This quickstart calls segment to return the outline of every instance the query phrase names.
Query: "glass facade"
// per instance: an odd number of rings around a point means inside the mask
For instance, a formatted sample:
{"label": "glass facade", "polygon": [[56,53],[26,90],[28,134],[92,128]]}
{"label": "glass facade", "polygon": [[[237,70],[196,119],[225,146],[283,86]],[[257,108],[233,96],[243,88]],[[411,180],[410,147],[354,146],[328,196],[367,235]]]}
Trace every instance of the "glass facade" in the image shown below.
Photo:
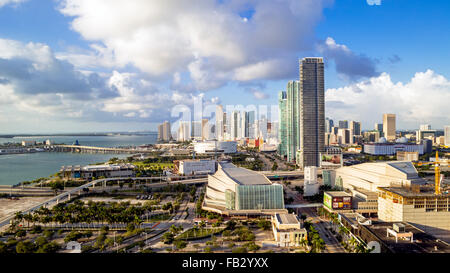
{"label": "glass facade", "polygon": [[284,209],[283,187],[278,184],[273,185],[240,185],[236,187],[237,200],[236,209],[239,210],[279,209]]}
{"label": "glass facade", "polygon": [[279,94],[279,133],[278,137],[279,141],[278,152],[281,156],[286,156],[287,154],[287,136],[286,138],[287,132],[287,120],[286,113],[287,95],[285,91],[281,91]]}
{"label": "glass facade", "polygon": [[233,210],[235,210],[235,194],[234,192],[230,190],[226,190],[225,193],[226,209]]}

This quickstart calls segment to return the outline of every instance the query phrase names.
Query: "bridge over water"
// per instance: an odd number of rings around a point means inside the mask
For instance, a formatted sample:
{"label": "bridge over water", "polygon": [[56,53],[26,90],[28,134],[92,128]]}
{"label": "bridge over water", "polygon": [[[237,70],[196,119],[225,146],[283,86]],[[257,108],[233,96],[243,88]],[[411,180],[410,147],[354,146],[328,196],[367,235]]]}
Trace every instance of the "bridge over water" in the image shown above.
{"label": "bridge over water", "polygon": [[148,150],[137,149],[127,148],[123,148],[101,147],[88,146],[70,145],[50,145],[52,146],[48,146],[44,149],[47,151],[60,152],[84,153],[101,153],[124,154],[132,154],[141,153],[143,154],[148,153],[152,153],[152,151]]}

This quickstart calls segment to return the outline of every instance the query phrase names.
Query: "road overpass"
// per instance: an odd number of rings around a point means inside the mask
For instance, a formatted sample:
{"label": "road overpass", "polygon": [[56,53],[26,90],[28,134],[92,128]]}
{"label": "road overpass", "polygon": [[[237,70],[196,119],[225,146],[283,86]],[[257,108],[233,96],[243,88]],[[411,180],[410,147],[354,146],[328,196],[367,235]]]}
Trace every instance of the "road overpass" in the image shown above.
{"label": "road overpass", "polygon": [[[78,187],[68,190],[56,196],[33,207],[22,212],[23,214],[27,214],[32,212],[44,206],[45,207],[57,204],[61,201],[66,200],[70,200],[73,195],[81,195],[84,189],[90,188],[94,188],[99,185],[106,188],[108,182],[117,182],[119,183],[125,180],[136,182],[142,180],[147,181],[155,177],[134,177],[132,178],[111,178],[101,179],[90,182]],[[180,183],[186,185],[190,185],[203,184],[207,183],[207,178],[194,178],[196,179],[191,179],[172,181],[168,182],[152,183],[147,185],[147,187],[164,187],[170,185],[175,185]],[[0,229],[6,225],[10,224],[10,220],[12,220],[15,216],[15,214],[9,216],[0,223]]]}

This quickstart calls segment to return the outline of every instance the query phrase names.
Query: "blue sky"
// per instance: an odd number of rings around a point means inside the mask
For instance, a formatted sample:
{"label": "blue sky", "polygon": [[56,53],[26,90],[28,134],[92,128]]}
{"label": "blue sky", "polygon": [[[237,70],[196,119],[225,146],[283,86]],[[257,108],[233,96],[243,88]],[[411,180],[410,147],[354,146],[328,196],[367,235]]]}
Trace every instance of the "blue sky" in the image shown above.
{"label": "blue sky", "polygon": [[366,0],[340,0],[226,1],[202,0],[193,5],[168,0],[163,4],[150,1],[116,1],[116,5],[104,0],[92,1],[70,0],[2,0],[0,4],[0,65],[0,133],[39,133],[48,132],[154,130],[159,121],[176,119],[169,114],[174,107],[181,104],[192,106],[193,98],[202,93],[206,104],[221,103],[225,105],[276,105],[278,91],[285,90],[288,80],[298,80],[298,58],[310,56],[324,56],[326,63],[326,115],[336,120],[344,119],[361,121],[363,129],[371,129],[374,122],[381,122],[381,114],[387,112],[396,113],[398,129],[413,129],[426,122],[438,130],[450,123],[450,80],[449,48],[450,36],[449,1],[382,0],[380,5],[369,5]]}

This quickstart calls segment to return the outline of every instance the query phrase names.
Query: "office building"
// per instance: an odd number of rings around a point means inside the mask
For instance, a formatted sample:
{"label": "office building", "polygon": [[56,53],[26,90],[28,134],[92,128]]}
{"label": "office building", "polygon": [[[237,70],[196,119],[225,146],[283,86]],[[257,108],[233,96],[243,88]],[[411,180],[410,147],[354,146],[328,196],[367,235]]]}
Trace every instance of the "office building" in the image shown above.
{"label": "office building", "polygon": [[445,142],[444,140],[445,146],[450,146],[450,124],[449,126],[445,126],[444,128],[444,132]]}
{"label": "office building", "polygon": [[332,132],[332,128],[334,125],[334,121],[332,119],[326,118],[325,123],[325,133],[330,133]]}
{"label": "office building", "polygon": [[420,229],[436,237],[449,243],[450,241],[450,195],[446,194],[436,195],[433,189],[428,190],[424,188],[420,188],[414,191],[408,189],[397,187],[380,187],[378,195],[378,216],[380,220],[387,222],[407,222]]}
{"label": "office building", "polygon": [[222,141],[224,140],[225,124],[225,117],[222,105],[217,105],[216,108],[216,112],[215,116],[216,120],[215,125],[215,134],[216,140]]}
{"label": "office building", "polygon": [[324,92],[324,67],[323,58],[305,58],[300,61],[300,152],[300,158],[298,161],[301,169],[307,166],[320,166],[320,153],[324,152],[325,136],[325,115]]}
{"label": "office building", "polygon": [[340,121],[339,120],[338,127],[342,129],[346,129],[350,128],[348,126],[348,121],[346,120],[342,121]]}
{"label": "office building", "polygon": [[278,139],[279,143],[278,148],[278,154],[283,157],[287,155],[287,116],[286,112],[287,106],[287,95],[285,91],[280,91],[279,94],[278,98],[279,108],[279,122]]}
{"label": "office building", "polygon": [[352,121],[351,120],[349,129],[352,130],[354,136],[358,136],[361,135],[361,124],[360,122]]}
{"label": "office building", "polygon": [[421,142],[421,144],[423,148],[423,153],[425,154],[432,153],[433,149],[433,143],[431,139],[422,139]]}
{"label": "office building", "polygon": [[284,207],[283,186],[277,183],[273,183],[264,175],[244,168],[240,168],[228,162],[219,162],[217,172],[213,175],[208,175],[208,183],[202,209],[226,215],[273,215],[276,213],[286,213],[287,211]]}
{"label": "office building", "polygon": [[200,141],[203,140],[203,131],[202,133],[203,127],[203,121],[192,121],[191,126],[191,137],[192,139]]}
{"label": "office building", "polygon": [[307,240],[307,231],[302,225],[302,224],[296,215],[294,214],[283,213],[283,214],[276,213],[274,216],[271,216],[272,228],[274,236],[276,242],[279,247],[297,247],[302,245],[302,241]]}
{"label": "office building", "polygon": [[352,143],[352,137],[351,130],[349,129],[345,129],[339,128],[338,133],[338,143],[341,144],[347,144],[347,145]]}
{"label": "office building", "polygon": [[368,131],[363,133],[363,138],[364,142],[368,143],[369,142],[378,142],[380,138],[380,135],[381,131]]}
{"label": "office building", "polygon": [[287,147],[286,145],[287,153],[287,160],[290,162],[295,161],[296,153],[300,145],[300,119],[300,114],[299,81],[289,81],[287,87],[287,106],[286,110],[287,120]]}
{"label": "office building", "polygon": [[380,137],[384,136],[382,135],[383,131],[383,124],[381,123],[375,123],[374,130],[380,132]]}
{"label": "office building", "polygon": [[159,125],[158,128],[158,141],[168,141],[172,140],[171,129],[171,127],[170,122],[166,121],[164,123]]}
{"label": "office building", "polygon": [[394,114],[383,114],[383,135],[386,139],[388,141],[392,141],[396,139],[396,115]]}

